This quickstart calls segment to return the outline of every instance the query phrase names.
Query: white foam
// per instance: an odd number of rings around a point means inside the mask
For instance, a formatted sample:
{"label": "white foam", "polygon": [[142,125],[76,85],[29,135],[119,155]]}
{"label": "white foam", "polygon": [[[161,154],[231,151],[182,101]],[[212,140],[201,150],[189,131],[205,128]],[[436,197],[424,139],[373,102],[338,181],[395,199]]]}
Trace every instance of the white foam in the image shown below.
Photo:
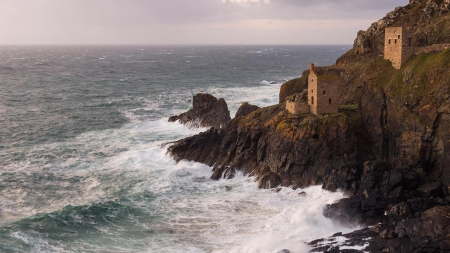
{"label": "white foam", "polygon": [[262,81],[260,86],[256,87],[238,87],[228,88],[212,87],[207,89],[207,93],[209,93],[219,98],[223,98],[226,100],[230,113],[231,117],[233,118],[241,104],[245,102],[262,107],[278,104],[280,83],[272,84],[267,81]]}
{"label": "white foam", "polygon": [[[140,200],[134,204],[153,216],[163,217],[160,220],[148,223],[129,221],[135,231],[143,230],[162,231],[145,237],[145,243],[151,245],[149,252],[244,252],[253,253],[276,252],[283,249],[287,249],[294,253],[305,252],[309,249],[304,242],[328,236],[337,232],[350,232],[352,228],[343,228],[322,216],[322,210],[325,205],[343,197],[343,193],[334,193],[323,191],[320,186],[295,191],[284,187],[279,193],[258,189],[254,179],[238,173],[234,179],[214,181],[210,179],[212,168],[198,163],[182,161],[177,164],[166,153],[166,149],[159,146],[164,142],[177,139],[197,133],[202,130],[194,130],[177,123],[168,123],[165,118],[160,120],[131,123],[119,129],[112,129],[85,133],[70,141],[37,147],[29,152],[39,154],[55,150],[74,149],[76,156],[46,167],[45,172],[52,175],[52,180],[44,182],[40,185],[0,194],[4,222],[8,222],[40,212],[47,213],[58,210],[67,205],[80,205],[113,200],[120,196],[128,196],[145,192],[151,192],[156,198],[150,202]],[[129,228],[103,229],[104,233],[124,241],[121,247],[116,246],[112,249],[130,253],[126,238],[121,239],[122,234]],[[28,176],[42,170],[40,164],[46,161],[31,161],[18,170]],[[37,188],[41,197],[39,203],[33,200]],[[46,187],[52,184],[58,185],[58,191]],[[297,194],[301,191],[306,191],[306,196],[302,197]],[[69,183],[74,179],[78,179],[76,184]],[[52,250],[44,244],[43,249]],[[82,247],[77,244],[70,247]],[[170,235],[166,231],[174,231]],[[7,168],[13,170],[19,168]]]}

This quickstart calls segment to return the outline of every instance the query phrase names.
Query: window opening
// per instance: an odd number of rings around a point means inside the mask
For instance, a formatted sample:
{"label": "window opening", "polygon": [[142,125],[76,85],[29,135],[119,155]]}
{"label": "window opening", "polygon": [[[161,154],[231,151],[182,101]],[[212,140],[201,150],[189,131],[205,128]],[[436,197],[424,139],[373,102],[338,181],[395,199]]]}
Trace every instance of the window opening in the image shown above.
{"label": "window opening", "polygon": [[397,44],[397,39],[395,39],[394,42],[394,44]]}
{"label": "window opening", "polygon": [[314,105],[314,97],[311,97],[311,104]]}
{"label": "window opening", "polygon": [[325,89],[323,92],[324,96],[326,93]]}
{"label": "window opening", "polygon": [[409,43],[408,44],[410,48],[412,44],[412,39],[413,38],[409,37]]}
{"label": "window opening", "polygon": [[330,106],[332,101],[330,97],[329,102],[329,104]]}

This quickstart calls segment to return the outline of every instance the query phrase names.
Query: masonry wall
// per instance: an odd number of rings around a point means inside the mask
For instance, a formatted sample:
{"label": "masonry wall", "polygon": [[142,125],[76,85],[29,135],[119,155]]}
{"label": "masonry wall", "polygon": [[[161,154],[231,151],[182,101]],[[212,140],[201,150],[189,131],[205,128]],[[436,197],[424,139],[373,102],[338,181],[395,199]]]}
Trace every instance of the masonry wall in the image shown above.
{"label": "masonry wall", "polygon": [[306,103],[307,102],[302,100],[292,101],[288,101],[290,100],[286,101],[286,110],[287,110],[292,114],[296,114],[309,113],[310,111],[310,106]]}
{"label": "masonry wall", "polygon": [[321,81],[319,77],[317,88],[317,101],[315,110],[315,114],[319,114],[338,113],[338,107],[339,103],[338,99],[339,95],[338,94],[338,90],[339,86],[337,81],[327,80],[322,80]]}
{"label": "masonry wall", "polygon": [[317,76],[313,70],[310,70],[310,73],[308,77],[308,104],[310,107],[310,112],[314,114],[317,114]]}
{"label": "masonry wall", "polygon": [[389,27],[385,29],[385,45],[384,58],[391,61],[394,68],[400,69],[403,64],[414,54],[414,45],[415,43],[412,31],[410,28],[394,27]]}

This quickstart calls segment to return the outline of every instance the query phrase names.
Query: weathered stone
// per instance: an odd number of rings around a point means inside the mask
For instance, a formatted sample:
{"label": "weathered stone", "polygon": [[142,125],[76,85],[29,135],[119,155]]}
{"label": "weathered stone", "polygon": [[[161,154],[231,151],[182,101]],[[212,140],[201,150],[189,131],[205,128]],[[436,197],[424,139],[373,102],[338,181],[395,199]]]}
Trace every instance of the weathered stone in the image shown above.
{"label": "weathered stone", "polygon": [[236,113],[235,118],[242,116],[246,116],[251,113],[255,111],[260,108],[258,106],[249,104],[248,102],[244,102],[239,108],[237,112]]}
{"label": "weathered stone", "polygon": [[223,98],[218,99],[211,95],[207,94],[199,93],[194,96],[193,101],[193,108],[187,112],[176,116],[172,116],[169,118],[169,122],[179,121],[180,123],[188,125],[192,127],[212,127],[219,128],[227,123],[231,119],[229,110],[225,101]]}

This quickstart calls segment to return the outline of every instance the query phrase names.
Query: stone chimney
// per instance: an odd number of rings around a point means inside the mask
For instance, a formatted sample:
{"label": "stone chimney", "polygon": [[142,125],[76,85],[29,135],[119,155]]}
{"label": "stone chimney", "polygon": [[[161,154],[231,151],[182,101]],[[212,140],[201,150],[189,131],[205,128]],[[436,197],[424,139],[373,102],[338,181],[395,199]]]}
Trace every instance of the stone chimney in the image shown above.
{"label": "stone chimney", "polygon": [[310,66],[310,72],[314,72],[314,63],[311,63]]}

